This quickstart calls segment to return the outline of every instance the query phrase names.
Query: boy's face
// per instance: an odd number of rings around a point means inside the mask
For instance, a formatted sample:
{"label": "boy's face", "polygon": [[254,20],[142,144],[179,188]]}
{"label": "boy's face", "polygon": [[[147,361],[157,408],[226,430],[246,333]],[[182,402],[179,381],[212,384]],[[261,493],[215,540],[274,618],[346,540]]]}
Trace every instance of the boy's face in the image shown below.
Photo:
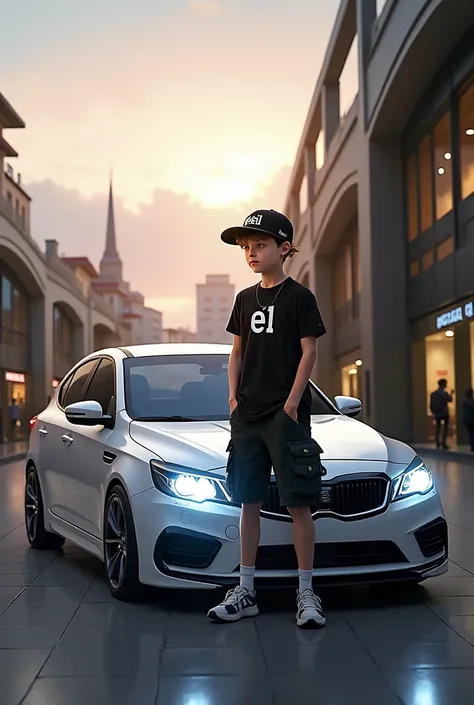
{"label": "boy's face", "polygon": [[252,270],[256,273],[265,273],[273,270],[281,264],[283,255],[290,249],[289,243],[283,243],[279,246],[275,240],[271,237],[257,235],[239,240],[239,244],[245,253],[246,260]]}

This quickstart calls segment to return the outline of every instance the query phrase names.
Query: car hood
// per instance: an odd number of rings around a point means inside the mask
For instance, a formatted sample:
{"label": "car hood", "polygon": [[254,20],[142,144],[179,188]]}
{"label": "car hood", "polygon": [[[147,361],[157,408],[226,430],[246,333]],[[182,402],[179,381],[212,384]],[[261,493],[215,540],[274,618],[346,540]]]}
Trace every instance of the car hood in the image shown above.
{"label": "car hood", "polygon": [[[384,471],[391,475],[400,473],[400,465],[408,465],[416,455],[412,448],[401,442],[385,437],[366,424],[345,416],[328,415],[312,417],[312,435],[323,449],[322,462],[334,464],[334,469],[346,472],[362,472],[361,463],[364,463],[363,471]],[[130,435],[133,440],[153,453],[157,458],[165,462],[206,471],[223,469],[227,461],[227,450],[230,439],[230,427],[227,421],[205,422],[146,422],[132,421],[130,425]],[[339,467],[342,461],[344,468]]]}

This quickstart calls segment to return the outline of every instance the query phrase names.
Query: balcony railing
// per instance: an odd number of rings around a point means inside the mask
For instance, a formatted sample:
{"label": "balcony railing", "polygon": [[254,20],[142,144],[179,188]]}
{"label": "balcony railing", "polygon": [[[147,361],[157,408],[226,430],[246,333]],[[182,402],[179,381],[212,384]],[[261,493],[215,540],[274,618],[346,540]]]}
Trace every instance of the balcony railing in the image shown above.
{"label": "balcony railing", "polygon": [[28,220],[19,212],[14,209],[12,203],[0,195],[0,213],[23,235],[29,238],[30,236]]}

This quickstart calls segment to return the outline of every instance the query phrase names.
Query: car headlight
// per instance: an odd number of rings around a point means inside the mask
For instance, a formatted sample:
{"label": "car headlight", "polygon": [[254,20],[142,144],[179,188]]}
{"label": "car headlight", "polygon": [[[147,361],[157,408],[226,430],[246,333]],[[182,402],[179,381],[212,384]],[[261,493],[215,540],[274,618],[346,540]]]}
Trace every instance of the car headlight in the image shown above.
{"label": "car headlight", "polygon": [[200,503],[207,501],[228,502],[230,498],[225,489],[225,481],[213,476],[208,473],[172,464],[168,464],[152,460],[151,465],[151,473],[155,488],[168,495]]}
{"label": "car headlight", "polygon": [[417,494],[424,495],[434,488],[434,482],[432,473],[421,458],[417,456],[410,464],[403,474],[399,477],[396,483],[394,495],[394,499],[400,499]]}

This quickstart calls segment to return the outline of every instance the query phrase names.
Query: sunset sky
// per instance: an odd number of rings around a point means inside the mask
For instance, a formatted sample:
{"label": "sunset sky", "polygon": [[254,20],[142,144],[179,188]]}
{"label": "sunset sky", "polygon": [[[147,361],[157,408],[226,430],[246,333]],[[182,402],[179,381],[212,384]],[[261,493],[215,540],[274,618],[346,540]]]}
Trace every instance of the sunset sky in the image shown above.
{"label": "sunset sky", "polygon": [[[255,207],[282,207],[289,174],[339,0],[136,0],[134,4],[125,0],[25,0],[2,9],[3,34],[0,49],[2,76],[0,89],[27,124],[26,130],[9,131],[6,136],[21,155],[12,162],[33,198],[33,235],[43,247],[45,238],[58,238],[61,252],[70,255],[87,255],[97,266],[104,244],[106,201],[109,173],[113,169],[119,249],[124,261],[126,278],[145,295],[149,304],[164,310],[164,326],[195,325],[194,286],[209,273],[229,273],[238,288],[253,282],[240,252],[220,244],[219,233],[223,227],[238,222]],[[342,100],[352,101],[353,83],[345,82]]]}

